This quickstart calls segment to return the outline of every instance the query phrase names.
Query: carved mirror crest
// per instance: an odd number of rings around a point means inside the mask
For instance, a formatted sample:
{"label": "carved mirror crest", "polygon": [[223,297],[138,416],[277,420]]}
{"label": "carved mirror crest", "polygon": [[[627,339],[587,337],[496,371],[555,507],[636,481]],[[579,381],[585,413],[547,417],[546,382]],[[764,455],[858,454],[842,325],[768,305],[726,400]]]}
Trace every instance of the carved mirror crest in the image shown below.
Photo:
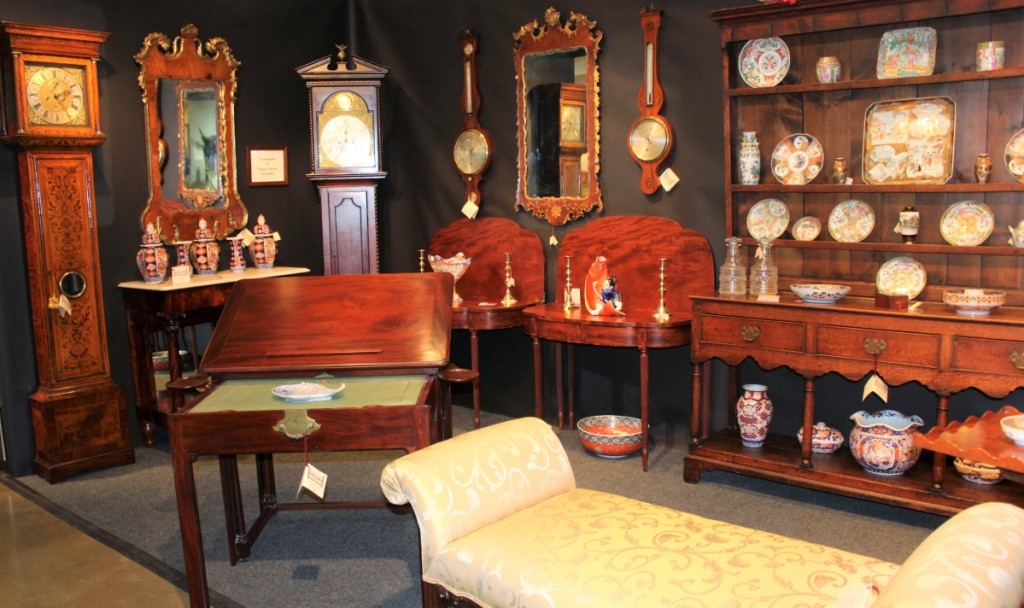
{"label": "carved mirror crest", "polygon": [[213,38],[205,43],[199,40],[197,28],[189,23],[172,42],[162,33],[149,33],[135,59],[142,67],[138,79],[145,108],[150,191],[149,199],[141,218],[141,226],[153,225],[164,243],[192,239],[202,218],[215,239],[221,239],[247,224],[247,211],[237,191],[234,125],[234,105],[237,85],[236,70],[239,64],[224,38]]}
{"label": "carved mirror crest", "polygon": [[518,178],[516,208],[526,210],[554,225],[560,225],[582,216],[593,209],[602,210],[603,206],[598,178],[599,164],[599,78],[597,59],[602,34],[585,15],[572,12],[563,25],[559,11],[548,7],[542,26],[535,20],[524,25],[513,35],[517,85]]}

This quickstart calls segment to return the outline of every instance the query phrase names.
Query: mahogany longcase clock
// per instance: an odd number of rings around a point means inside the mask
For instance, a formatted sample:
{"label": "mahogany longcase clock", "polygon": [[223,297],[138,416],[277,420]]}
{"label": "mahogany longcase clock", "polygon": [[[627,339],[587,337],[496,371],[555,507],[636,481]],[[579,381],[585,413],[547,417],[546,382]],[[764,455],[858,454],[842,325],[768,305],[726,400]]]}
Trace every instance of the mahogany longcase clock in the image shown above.
{"label": "mahogany longcase clock", "polygon": [[3,22],[0,26],[3,75],[2,141],[16,150],[39,388],[29,397],[35,440],[34,471],[52,483],[89,468],[135,462],[124,392],[111,380],[98,249],[92,152],[107,138],[100,128],[97,68],[99,47],[109,34],[91,31]]}
{"label": "mahogany longcase clock", "polygon": [[386,174],[381,168],[380,87],[387,68],[354,56],[346,63],[343,46],[339,45],[339,53],[312,62],[297,69],[309,89],[311,153],[312,172],[307,174],[319,191],[323,236],[324,274],[370,274],[379,272],[376,188]]}

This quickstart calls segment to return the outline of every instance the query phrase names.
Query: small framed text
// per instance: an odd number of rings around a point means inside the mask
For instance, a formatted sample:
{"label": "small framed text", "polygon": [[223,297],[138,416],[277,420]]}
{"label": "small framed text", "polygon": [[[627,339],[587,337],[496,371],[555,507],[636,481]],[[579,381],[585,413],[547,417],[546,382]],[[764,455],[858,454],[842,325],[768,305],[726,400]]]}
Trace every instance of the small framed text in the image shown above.
{"label": "small framed text", "polygon": [[287,147],[246,147],[249,164],[249,186],[275,186],[288,184],[287,157]]}

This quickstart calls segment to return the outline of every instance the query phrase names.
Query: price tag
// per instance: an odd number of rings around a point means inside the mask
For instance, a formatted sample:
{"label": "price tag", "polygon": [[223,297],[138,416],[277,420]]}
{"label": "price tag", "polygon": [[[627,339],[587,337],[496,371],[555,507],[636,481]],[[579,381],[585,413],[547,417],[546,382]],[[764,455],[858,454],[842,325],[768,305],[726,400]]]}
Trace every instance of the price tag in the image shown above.
{"label": "price tag", "polygon": [[885,382],[876,374],[872,374],[869,378],[864,387],[862,398],[862,401],[866,400],[869,395],[873,393],[878,395],[878,397],[887,404],[889,388]]}
{"label": "price tag", "polygon": [[281,240],[281,236],[280,236],[279,232],[276,231],[272,233],[272,237],[275,242]]}
{"label": "price tag", "polygon": [[66,296],[62,294],[59,299],[58,306],[59,313],[62,319],[66,316],[70,316],[72,312],[72,306],[70,300]]}
{"label": "price tag", "polygon": [[304,467],[296,497],[297,499],[304,490],[309,493],[319,500],[323,502],[327,483],[327,475],[319,470],[311,464],[307,463]]}
{"label": "price tag", "polygon": [[241,239],[244,246],[248,247],[252,243],[255,238],[254,234],[246,228],[244,228],[236,235]]}
{"label": "price tag", "polygon": [[669,192],[679,183],[680,179],[669,167],[664,171],[663,171],[659,178],[660,183],[666,192]]}
{"label": "price tag", "polygon": [[462,208],[462,213],[469,219],[474,219],[477,215],[479,210],[479,206],[474,203],[474,198],[468,199]]}

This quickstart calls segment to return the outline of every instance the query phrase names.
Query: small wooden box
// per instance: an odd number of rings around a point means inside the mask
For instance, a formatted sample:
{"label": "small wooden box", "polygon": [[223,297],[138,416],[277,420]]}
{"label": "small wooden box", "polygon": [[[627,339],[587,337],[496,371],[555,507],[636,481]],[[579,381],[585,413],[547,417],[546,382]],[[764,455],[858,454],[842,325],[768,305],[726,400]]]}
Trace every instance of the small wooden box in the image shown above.
{"label": "small wooden box", "polygon": [[908,310],[909,302],[909,298],[907,295],[887,294],[876,292],[875,297],[875,306],[878,307],[904,311]]}

